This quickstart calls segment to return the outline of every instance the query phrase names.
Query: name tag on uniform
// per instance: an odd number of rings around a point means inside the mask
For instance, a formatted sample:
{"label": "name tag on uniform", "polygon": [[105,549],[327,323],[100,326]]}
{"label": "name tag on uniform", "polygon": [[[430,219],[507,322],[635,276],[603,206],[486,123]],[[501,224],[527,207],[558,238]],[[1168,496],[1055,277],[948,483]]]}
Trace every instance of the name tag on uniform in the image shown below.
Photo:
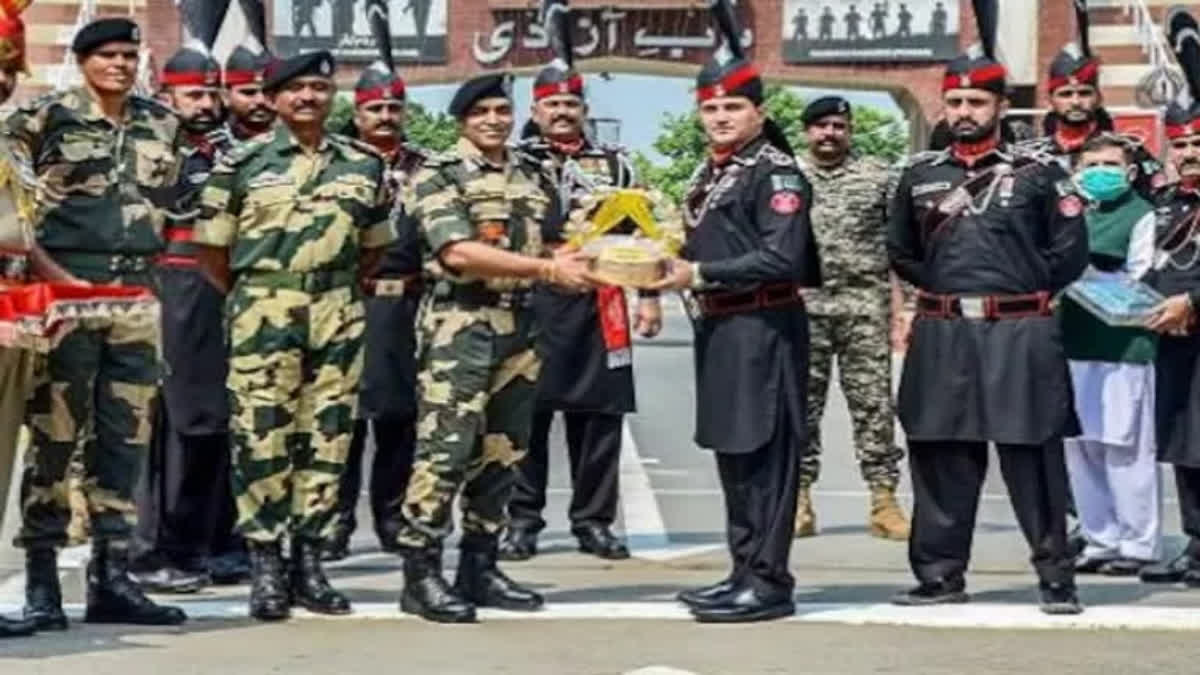
{"label": "name tag on uniform", "polygon": [[188,181],[194,185],[200,185],[205,183],[209,178],[211,174],[210,172],[198,172],[188,175]]}
{"label": "name tag on uniform", "polygon": [[801,188],[801,181],[799,176],[795,175],[774,175],[771,177],[773,192],[790,191],[800,192]]}

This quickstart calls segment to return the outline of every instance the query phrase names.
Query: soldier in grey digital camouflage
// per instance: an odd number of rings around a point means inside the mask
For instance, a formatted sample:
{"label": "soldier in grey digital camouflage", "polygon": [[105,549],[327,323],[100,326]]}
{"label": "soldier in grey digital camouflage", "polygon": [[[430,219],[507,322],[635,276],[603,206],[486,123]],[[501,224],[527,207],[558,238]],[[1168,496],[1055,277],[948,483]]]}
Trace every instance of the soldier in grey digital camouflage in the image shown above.
{"label": "soldier in grey digital camouflage", "polygon": [[[16,542],[27,551],[26,612],[44,628],[65,628],[54,549],[67,544],[70,519],[68,468],[73,458],[83,460],[83,489],[94,547],[87,575],[87,622],[177,625],[187,618],[179,608],[156,606],[127,576],[129,543],[135,518],[133,492],[150,438],[152,404],[160,374],[157,322],[150,318],[139,322],[86,321],[48,354],[45,380],[38,384],[27,412],[34,439],[22,481],[23,523]],[[3,125],[19,161],[29,164],[37,178],[35,222],[39,244],[71,275],[88,282],[154,287],[149,265],[164,247],[162,232],[166,209],[172,208],[178,172],[179,121],[170,110],[152,101],[131,95],[139,56],[140,28],[128,19],[101,19],[82,27],[71,44],[86,85],[50,94],[19,108]]]}
{"label": "soldier in grey digital camouflage", "polygon": [[817,529],[810,491],[819,476],[821,448],[820,423],[827,399],[832,364],[836,358],[840,381],[851,414],[857,462],[871,493],[869,528],[874,536],[906,541],[910,527],[895,497],[902,452],[894,440],[894,409],[891,390],[891,346],[889,338],[890,290],[886,244],[885,207],[890,174],[887,165],[876,159],[851,154],[852,112],[847,100],[831,95],[813,101],[801,115],[809,144],[800,166],[813,186],[812,222],[822,255],[824,285],[805,292],[810,318],[810,365],[808,385],[809,448],[801,460],[795,537],[815,536]]}
{"label": "soldier in grey digital camouflage", "polygon": [[[365,143],[323,131],[335,94],[333,57],[327,52],[314,52],[271,63],[263,81],[282,122],[274,131],[243,143],[217,165],[201,196],[201,213],[194,229],[200,263],[218,288],[228,292],[226,318],[231,360],[228,379],[234,452],[233,484],[238,510],[238,531],[248,539],[253,564],[250,614],[264,621],[289,617],[292,602],[319,613],[348,614],[350,601],[328,584],[319,557],[332,532],[338,485],[348,451],[361,372],[364,323],[361,281],[372,273],[382,251],[394,236],[388,221],[393,197],[384,179],[384,159]],[[291,575],[284,580],[280,543],[284,535],[291,538]]]}
{"label": "soldier in grey digital camouflage", "polygon": [[[542,597],[512,581],[496,567],[498,536],[505,524],[507,501],[515,479],[514,466],[527,450],[539,361],[534,349],[533,314],[529,307],[529,290],[535,279],[583,289],[590,285],[585,257],[568,249],[548,259],[540,228],[553,207],[537,165],[505,147],[513,126],[510,74],[488,74],[466,82],[455,95],[448,110],[459,121],[460,139],[453,152],[430,158],[405,189],[405,209],[419,225],[423,260],[435,286],[427,295],[418,320],[418,448],[402,511],[404,521],[396,539],[404,556],[405,585],[400,608],[436,622],[474,622],[476,605],[529,610],[541,607]],[[452,529],[451,506],[461,492],[463,534],[457,580],[452,590],[442,577],[442,542]]]}

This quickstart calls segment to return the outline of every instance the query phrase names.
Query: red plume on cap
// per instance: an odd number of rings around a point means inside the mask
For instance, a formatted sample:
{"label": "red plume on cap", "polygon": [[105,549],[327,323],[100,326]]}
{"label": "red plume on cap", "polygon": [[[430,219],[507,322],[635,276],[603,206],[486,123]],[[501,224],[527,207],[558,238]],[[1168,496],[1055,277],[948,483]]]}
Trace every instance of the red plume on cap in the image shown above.
{"label": "red plume on cap", "polygon": [[21,12],[30,5],[32,0],[0,0],[0,67],[8,68],[15,66],[25,72],[29,72],[26,56],[25,41],[25,26],[20,17]]}

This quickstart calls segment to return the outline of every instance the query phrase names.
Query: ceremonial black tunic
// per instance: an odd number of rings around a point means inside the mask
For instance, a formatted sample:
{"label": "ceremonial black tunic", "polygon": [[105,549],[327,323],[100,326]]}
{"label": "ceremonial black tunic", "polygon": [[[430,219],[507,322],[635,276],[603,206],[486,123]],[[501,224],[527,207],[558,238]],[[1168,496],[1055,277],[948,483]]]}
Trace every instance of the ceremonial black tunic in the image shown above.
{"label": "ceremonial black tunic", "polygon": [[[893,268],[901,278],[928,293],[969,296],[1010,295],[1059,291],[1080,275],[1087,263],[1088,245],[1081,198],[1074,194],[1066,172],[1049,154],[1014,154],[1011,146],[1000,146],[968,167],[949,151],[919,155],[904,172],[891,203],[888,248]],[[1076,425],[1067,364],[1055,316],[1031,316],[990,321],[961,318],[916,318],[899,391],[899,417],[910,441],[990,441],[1009,444],[1040,444],[1073,431]],[[973,194],[958,188],[968,181],[977,181]]]}
{"label": "ceremonial black tunic", "polygon": [[[533,307],[539,322],[538,351],[542,361],[538,384],[537,407],[544,410],[619,414],[633,412],[636,407],[631,363],[611,368],[600,320],[596,292],[581,293],[542,285],[534,292]],[[616,148],[596,146],[587,140],[578,154],[568,157],[556,151],[543,138],[526,138],[518,148],[539,163],[554,180],[548,189],[563,193],[555,196],[565,211],[573,206],[577,193],[588,193],[590,185],[630,187],[635,174],[627,159]],[[547,221],[542,237],[549,242],[562,242],[565,213]]]}
{"label": "ceremonial black tunic", "polygon": [[[416,375],[415,319],[420,297],[419,286],[412,283],[412,279],[419,276],[421,265],[417,224],[398,208],[393,217],[397,238],[386,247],[376,279],[385,280],[410,279],[410,289],[402,295],[385,295],[377,292],[367,299],[364,347],[364,372],[360,392],[360,417],[364,419],[410,418],[416,415],[415,381]],[[422,150],[406,145],[393,162],[388,175],[395,189],[401,187],[427,157]]]}
{"label": "ceremonial black tunic", "polygon": [[[1160,461],[1200,470],[1200,334],[1194,325],[1186,336],[1161,335],[1159,341],[1156,374],[1157,393],[1156,406],[1158,457]],[[1200,194],[1171,186],[1162,192],[1156,202],[1157,227],[1155,264],[1143,279],[1166,297],[1184,293],[1190,297],[1194,307],[1200,307],[1200,206]]]}
{"label": "ceremonial black tunic", "polygon": [[[808,215],[812,191],[793,160],[759,137],[718,167],[709,162],[699,168],[686,199],[688,227],[684,258],[698,262],[705,282],[715,290],[732,292],[785,281],[808,287],[820,286],[820,263]],[[697,390],[696,443],[722,453],[751,453],[768,443],[785,415],[797,443],[804,443],[806,411],[805,398],[808,354],[807,317],[798,306],[700,318],[695,323],[695,363]]]}

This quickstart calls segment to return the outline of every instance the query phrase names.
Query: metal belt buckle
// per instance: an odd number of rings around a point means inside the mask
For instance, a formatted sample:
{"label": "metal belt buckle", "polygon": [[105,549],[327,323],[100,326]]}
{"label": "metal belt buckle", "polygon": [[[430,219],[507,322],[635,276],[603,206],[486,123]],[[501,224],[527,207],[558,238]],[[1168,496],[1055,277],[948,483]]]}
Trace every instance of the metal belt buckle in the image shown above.
{"label": "metal belt buckle", "polygon": [[973,319],[982,319],[986,318],[985,305],[985,297],[959,297],[959,304],[961,313],[964,318]]}
{"label": "metal belt buckle", "polygon": [[403,296],[405,292],[407,283],[405,280],[385,279],[380,279],[375,281],[374,287],[375,295],[387,297]]}

